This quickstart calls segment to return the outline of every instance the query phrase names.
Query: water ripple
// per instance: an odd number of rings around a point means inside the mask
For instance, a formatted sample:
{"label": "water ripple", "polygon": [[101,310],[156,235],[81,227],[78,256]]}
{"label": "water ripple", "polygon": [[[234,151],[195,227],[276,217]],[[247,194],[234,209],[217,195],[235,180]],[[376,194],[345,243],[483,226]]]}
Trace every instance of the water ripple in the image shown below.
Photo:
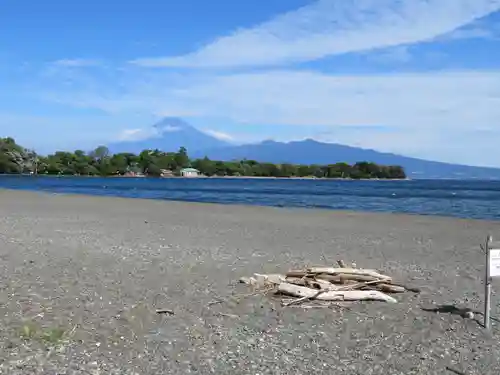
{"label": "water ripple", "polygon": [[0,187],[16,189],[109,196],[233,204],[262,205],[269,206],[332,209],[411,213],[485,219],[500,219],[500,181],[419,180],[409,181],[350,181],[326,180],[262,179],[230,179],[218,178],[202,179],[97,178],[59,177],[0,176]]}

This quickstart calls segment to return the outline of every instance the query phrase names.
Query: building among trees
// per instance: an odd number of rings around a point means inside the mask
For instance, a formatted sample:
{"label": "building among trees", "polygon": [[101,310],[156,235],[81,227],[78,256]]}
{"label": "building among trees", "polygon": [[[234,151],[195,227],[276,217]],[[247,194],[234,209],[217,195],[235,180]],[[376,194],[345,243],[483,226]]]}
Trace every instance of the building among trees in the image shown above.
{"label": "building among trees", "polygon": [[180,170],[180,175],[183,177],[197,177],[200,175],[200,171],[194,168],[184,168]]}

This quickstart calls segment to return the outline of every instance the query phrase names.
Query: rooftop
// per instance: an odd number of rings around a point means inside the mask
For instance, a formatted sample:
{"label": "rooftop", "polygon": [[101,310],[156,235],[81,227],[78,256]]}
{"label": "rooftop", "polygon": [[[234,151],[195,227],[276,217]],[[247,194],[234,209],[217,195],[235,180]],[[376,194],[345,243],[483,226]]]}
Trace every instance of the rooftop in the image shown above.
{"label": "rooftop", "polygon": [[185,168],[181,169],[181,172],[199,172],[199,170],[192,168]]}

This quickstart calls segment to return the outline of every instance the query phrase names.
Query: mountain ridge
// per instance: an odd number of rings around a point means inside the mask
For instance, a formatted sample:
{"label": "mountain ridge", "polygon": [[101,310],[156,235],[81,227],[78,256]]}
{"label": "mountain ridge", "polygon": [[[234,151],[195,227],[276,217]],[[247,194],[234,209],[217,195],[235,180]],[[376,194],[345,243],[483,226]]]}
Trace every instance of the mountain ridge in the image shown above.
{"label": "mountain ridge", "polygon": [[111,153],[124,152],[140,152],[145,149],[159,149],[165,151],[177,151],[181,146],[186,147],[190,156],[196,158],[202,158],[206,156],[211,159],[225,161],[246,159],[279,164],[283,163],[300,164],[332,164],[340,162],[351,164],[363,161],[373,162],[382,165],[395,165],[402,166],[410,178],[498,179],[500,179],[500,168],[471,166],[428,160],[386,152],[333,143],[325,143],[310,138],[300,141],[282,142],[267,140],[252,144],[234,145],[206,134],[178,118],[168,117],[153,126],[158,137],[148,139],[140,141],[122,142],[109,147]]}
{"label": "mountain ridge", "polygon": [[202,157],[206,156],[214,160],[251,159],[261,162],[303,164],[332,164],[338,162],[344,162],[351,164],[362,161],[373,162],[382,165],[398,165],[403,167],[410,178],[450,178],[459,179],[463,178],[490,179],[500,179],[500,169],[496,168],[463,165],[429,160],[380,151],[333,143],[325,143],[310,139],[302,141],[280,142],[267,140],[259,143],[236,146],[232,146],[200,152],[194,152],[193,157]]}
{"label": "mountain ridge", "polygon": [[120,153],[124,152],[139,153],[146,149],[158,149],[168,151],[177,151],[180,147],[184,147],[189,150],[194,148],[199,150],[231,146],[231,144],[222,140],[216,138],[197,129],[180,118],[172,117],[166,117],[155,124],[147,131],[152,134],[148,138],[137,140],[126,140],[112,143],[107,146],[111,153]]}

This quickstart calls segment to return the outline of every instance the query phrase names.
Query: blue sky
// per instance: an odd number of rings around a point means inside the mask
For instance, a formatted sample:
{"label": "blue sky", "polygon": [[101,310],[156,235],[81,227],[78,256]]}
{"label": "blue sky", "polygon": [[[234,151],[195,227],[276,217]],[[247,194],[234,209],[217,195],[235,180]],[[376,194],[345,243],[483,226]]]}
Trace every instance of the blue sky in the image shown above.
{"label": "blue sky", "polygon": [[255,142],[263,139],[290,140],[312,138],[438,160],[478,165],[500,166],[496,151],[500,142],[500,0],[270,0],[236,1],[223,0],[170,2],[157,0],[72,2],[59,0],[4,0],[0,7],[0,134],[13,136],[24,145],[45,152],[60,149],[88,148],[127,137],[148,134],[148,127],[163,116],[182,117],[204,131],[235,143]]}

